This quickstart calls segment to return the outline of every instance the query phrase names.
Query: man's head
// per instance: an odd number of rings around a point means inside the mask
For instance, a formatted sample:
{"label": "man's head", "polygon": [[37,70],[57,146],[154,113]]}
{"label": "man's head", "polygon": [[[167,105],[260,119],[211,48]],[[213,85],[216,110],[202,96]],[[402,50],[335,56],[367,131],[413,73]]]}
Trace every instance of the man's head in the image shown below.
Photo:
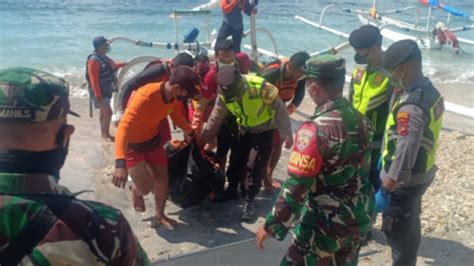
{"label": "man's head", "polygon": [[217,75],[218,91],[221,94],[228,100],[232,100],[238,94],[242,87],[244,80],[236,66],[230,66],[226,65],[221,68]]}
{"label": "man's head", "polygon": [[110,45],[110,41],[103,36],[96,36],[98,37],[94,38],[93,43],[94,50],[98,53],[104,55],[109,52],[110,52],[111,48]]}
{"label": "man's head", "polygon": [[186,101],[191,98],[193,98],[199,95],[199,79],[198,77],[191,67],[185,66],[177,66],[172,72],[169,82],[175,93],[174,96],[177,100],[182,101]]}
{"label": "man's head", "polygon": [[215,48],[215,55],[219,65],[219,67],[226,65],[232,65],[236,63],[234,48],[234,44],[233,44],[232,40],[227,39],[223,41],[221,41],[216,43]]}
{"label": "man's head", "polygon": [[197,55],[194,59],[194,70],[201,79],[204,79],[210,68],[210,61],[208,57],[208,56],[201,54],[199,55]]}
{"label": "man's head", "polygon": [[378,66],[380,65],[382,50],[381,51],[382,41],[382,36],[380,32],[379,28],[372,25],[364,25],[355,30],[350,34],[349,41],[352,47],[355,49],[356,53],[354,60],[359,64],[369,64],[374,66]]}
{"label": "man's head", "polygon": [[403,89],[407,87],[412,81],[423,77],[422,66],[422,58],[421,51],[415,41],[409,40],[403,40],[394,43],[388,48],[384,55],[382,62],[382,66],[386,73],[390,78],[393,86]]}
{"label": "man's head", "polygon": [[292,78],[296,80],[300,79],[303,75],[303,66],[304,68],[306,62],[310,57],[308,53],[303,51],[304,52],[298,52],[292,55],[289,60],[288,64],[286,66],[286,70],[291,74]]}
{"label": "man's head", "polygon": [[4,150],[30,152],[54,152],[56,162],[51,162],[59,168],[63,165],[66,155],[70,136],[74,131],[74,127],[67,124],[66,114],[78,115],[70,110],[68,83],[63,80],[48,73],[30,68],[9,68],[0,70],[0,149]]}
{"label": "man's head", "polygon": [[194,61],[191,55],[190,55],[187,53],[183,52],[178,54],[172,59],[172,62],[174,67],[183,66],[187,66],[192,68],[194,65]]}
{"label": "man's head", "polygon": [[305,87],[315,103],[319,104],[328,100],[337,98],[341,96],[345,81],[345,75],[346,71],[345,66],[345,60],[339,56],[333,55],[320,55],[311,57],[307,62],[303,70],[306,81]]}

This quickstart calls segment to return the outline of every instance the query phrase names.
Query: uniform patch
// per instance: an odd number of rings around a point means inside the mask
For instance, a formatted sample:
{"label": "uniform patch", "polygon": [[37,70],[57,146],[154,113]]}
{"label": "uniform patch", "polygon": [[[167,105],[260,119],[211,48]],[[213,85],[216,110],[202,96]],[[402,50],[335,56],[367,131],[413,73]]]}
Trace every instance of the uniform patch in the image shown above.
{"label": "uniform patch", "polygon": [[353,82],[356,84],[360,85],[361,84],[362,78],[364,74],[365,70],[361,69],[357,69],[357,73],[356,74]]}
{"label": "uniform patch", "polygon": [[310,142],[312,137],[313,137],[314,133],[308,130],[304,129],[301,130],[297,132],[297,142],[296,144],[299,150],[303,150],[307,147]]}
{"label": "uniform patch", "polygon": [[273,103],[277,97],[279,93],[279,91],[277,87],[270,83],[266,82],[265,85],[262,90],[262,99],[265,104],[269,105]]}
{"label": "uniform patch", "polygon": [[314,124],[310,123],[305,123],[299,129],[296,134],[295,144],[291,153],[288,166],[288,173],[296,175],[302,177],[312,177],[317,175],[320,170],[322,162],[321,156],[315,138],[315,128]]}
{"label": "uniform patch", "polygon": [[444,103],[444,99],[440,99],[435,108],[434,107],[434,112],[435,120],[437,120],[441,117],[444,112],[445,108]]}
{"label": "uniform patch", "polygon": [[398,112],[397,115],[396,119],[397,121],[397,131],[398,135],[403,136],[407,136],[409,133],[408,123],[409,121],[409,113],[407,112]]}
{"label": "uniform patch", "polygon": [[379,73],[378,72],[373,80],[373,85],[378,87],[379,86],[381,85],[384,80],[384,76],[381,74]]}

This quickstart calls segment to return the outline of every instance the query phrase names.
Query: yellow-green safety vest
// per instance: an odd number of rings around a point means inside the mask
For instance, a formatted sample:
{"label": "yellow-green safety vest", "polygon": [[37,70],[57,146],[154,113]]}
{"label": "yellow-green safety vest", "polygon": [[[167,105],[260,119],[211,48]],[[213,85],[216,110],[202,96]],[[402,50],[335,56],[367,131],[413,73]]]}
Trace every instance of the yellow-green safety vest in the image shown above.
{"label": "yellow-green safety vest", "polygon": [[382,155],[382,167],[387,173],[393,160],[397,144],[397,123],[396,118],[398,111],[402,106],[410,104],[420,107],[428,118],[428,122],[425,127],[420,146],[414,166],[412,170],[412,174],[424,173],[430,171],[433,167],[435,163],[435,155],[438,144],[439,135],[442,125],[442,115],[444,111],[444,100],[431,83],[423,88],[416,88],[407,95],[405,95],[396,100],[392,106],[391,111],[388,117],[384,139],[384,143]]}
{"label": "yellow-green safety vest", "polygon": [[254,75],[244,75],[244,77],[246,84],[242,97],[239,99],[234,99],[228,102],[223,95],[220,96],[222,101],[230,112],[236,117],[236,120],[239,125],[245,128],[252,128],[266,123],[274,117],[275,113],[269,106],[269,103],[264,102],[265,95],[268,94],[265,90],[265,79]]}
{"label": "yellow-green safety vest", "polygon": [[368,118],[372,123],[374,130],[374,141],[382,141],[385,126],[389,111],[389,102],[390,98],[389,83],[389,79],[382,74],[376,71],[372,73],[368,73],[366,69],[360,67],[353,70],[352,77],[353,93],[351,99],[353,107]]}

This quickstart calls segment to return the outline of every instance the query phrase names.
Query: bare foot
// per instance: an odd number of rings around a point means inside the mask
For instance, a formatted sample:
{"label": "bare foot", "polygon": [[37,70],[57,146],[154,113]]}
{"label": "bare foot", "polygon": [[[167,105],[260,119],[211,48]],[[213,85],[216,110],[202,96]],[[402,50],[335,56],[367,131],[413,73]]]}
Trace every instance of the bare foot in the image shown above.
{"label": "bare foot", "polygon": [[168,230],[174,230],[178,223],[176,220],[170,218],[165,215],[164,215],[160,217],[154,217],[156,218],[152,220],[151,227],[153,227],[153,228],[161,226],[167,229]]}
{"label": "bare foot", "polygon": [[135,211],[140,212],[145,212],[146,210],[146,208],[143,196],[141,196],[135,195],[132,191],[132,198],[133,206],[135,210]]}
{"label": "bare foot", "polygon": [[102,135],[102,139],[106,141],[113,142],[115,141],[115,138],[113,136],[109,135]]}

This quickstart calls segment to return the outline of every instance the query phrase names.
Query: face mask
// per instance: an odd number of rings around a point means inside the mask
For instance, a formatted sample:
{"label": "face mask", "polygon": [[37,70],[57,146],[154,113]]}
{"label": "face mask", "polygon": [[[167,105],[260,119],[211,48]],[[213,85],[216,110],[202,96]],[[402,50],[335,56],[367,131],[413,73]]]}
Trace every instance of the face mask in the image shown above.
{"label": "face mask", "polygon": [[405,84],[403,83],[404,73],[405,73],[404,70],[401,74],[399,79],[397,80],[394,79],[392,74],[392,76],[390,76],[390,81],[393,87],[403,89],[405,88]]}
{"label": "face mask", "polygon": [[220,62],[218,62],[217,67],[218,65],[218,69],[219,71],[222,67],[227,66],[235,66],[235,62],[234,62],[227,64]]}
{"label": "face mask", "polygon": [[367,56],[363,56],[356,53],[354,57],[354,61],[358,64],[364,65],[362,64],[368,64],[368,60]]}
{"label": "face mask", "polygon": [[59,179],[59,173],[65,162],[68,152],[69,141],[64,148],[63,146],[64,138],[64,131],[66,126],[65,124],[57,134],[56,141],[59,146],[60,147],[52,150],[37,152],[11,149],[7,150],[0,150],[0,172],[35,174],[44,174],[51,175],[58,179]]}

